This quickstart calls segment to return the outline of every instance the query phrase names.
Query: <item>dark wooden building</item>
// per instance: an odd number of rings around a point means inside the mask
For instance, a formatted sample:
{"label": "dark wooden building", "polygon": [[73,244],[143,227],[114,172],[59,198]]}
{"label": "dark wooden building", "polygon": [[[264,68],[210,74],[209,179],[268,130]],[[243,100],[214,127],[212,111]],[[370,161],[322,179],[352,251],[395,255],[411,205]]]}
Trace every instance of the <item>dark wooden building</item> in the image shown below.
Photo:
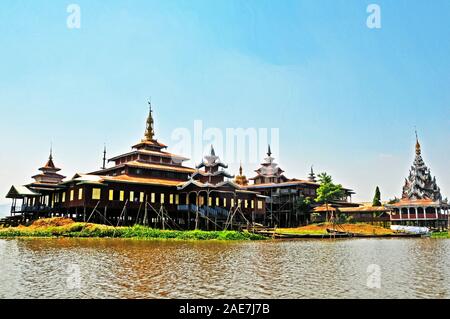
{"label": "dark wooden building", "polygon": [[68,180],[58,174],[51,155],[47,164],[41,169],[42,174],[34,176],[36,182],[25,186],[13,186],[7,196],[13,200],[11,212],[21,222],[44,217],[67,216],[79,221],[85,221],[115,225],[128,225],[141,224],[159,228],[190,229],[198,228],[207,229],[226,229],[241,227],[253,222],[262,221],[265,213],[265,197],[234,183],[231,176],[221,169],[226,167],[214,153],[213,149],[201,166],[194,169],[183,165],[187,158],[167,152],[167,146],[157,140],[154,136],[154,125],[151,106],[144,138],[132,147],[131,151],[109,159],[114,166],[86,174],[76,174]]}
{"label": "dark wooden building", "polygon": [[[292,178],[292,179],[286,177],[283,170],[276,164],[269,145],[267,156],[261,164],[261,167],[256,170],[257,175],[249,180],[254,180],[254,183],[246,186],[246,189],[259,192],[262,195],[266,196],[266,214],[264,224],[272,226],[283,227],[296,227],[307,224],[311,221],[311,211],[303,211],[298,207],[298,203],[301,198],[308,198],[313,203],[317,196],[316,192],[320,185],[317,181],[312,168],[308,180]],[[344,189],[344,196],[339,202],[341,206],[353,206],[350,202],[353,191],[348,189]]]}

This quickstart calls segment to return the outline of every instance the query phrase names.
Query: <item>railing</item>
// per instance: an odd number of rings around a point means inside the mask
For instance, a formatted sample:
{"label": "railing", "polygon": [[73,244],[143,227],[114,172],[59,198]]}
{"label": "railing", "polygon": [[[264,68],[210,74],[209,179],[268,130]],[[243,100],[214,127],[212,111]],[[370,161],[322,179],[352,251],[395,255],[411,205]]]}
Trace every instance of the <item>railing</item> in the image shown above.
{"label": "railing", "polygon": [[32,206],[28,205],[22,205],[18,207],[17,206],[13,206],[11,209],[11,213],[33,212],[47,211],[51,211],[49,210],[53,209],[49,206],[45,205],[36,205]]}
{"label": "railing", "polygon": [[[229,211],[225,209],[220,207],[215,207],[201,206],[203,207],[198,207],[198,210],[200,215],[205,217],[207,216],[212,217],[223,218],[227,219]],[[187,205],[178,205],[177,207],[178,211],[187,211],[195,213],[197,212],[197,205],[191,204]]]}

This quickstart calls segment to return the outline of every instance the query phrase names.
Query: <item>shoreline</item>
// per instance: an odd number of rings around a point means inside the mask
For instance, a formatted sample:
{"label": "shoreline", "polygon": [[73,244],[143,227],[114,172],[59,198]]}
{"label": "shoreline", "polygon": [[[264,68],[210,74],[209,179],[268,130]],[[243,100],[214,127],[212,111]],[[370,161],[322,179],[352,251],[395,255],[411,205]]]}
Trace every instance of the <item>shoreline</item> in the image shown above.
{"label": "shoreline", "polygon": [[68,226],[30,227],[22,227],[24,226],[5,228],[0,228],[0,239],[17,238],[99,238],[122,239],[153,240],[189,240],[202,241],[206,240],[229,241],[243,241],[266,240],[268,237],[247,232],[231,231],[214,231],[192,230],[165,230],[155,229],[143,226],[117,227],[96,224],[78,223],[74,223]]}
{"label": "shoreline", "polygon": [[[235,230],[219,231],[191,230],[161,230],[139,225],[131,226],[121,226],[117,227],[99,224],[80,222],[75,222],[71,219],[65,218],[39,219],[29,226],[21,226],[0,228],[0,239],[15,238],[98,238],[152,240],[174,240],[197,241],[213,240],[222,241],[240,241],[273,240],[318,239],[327,239],[334,238],[338,239],[361,238],[419,238],[423,236],[401,233],[395,233],[389,229],[367,224],[343,224],[341,229],[346,229],[347,233],[340,233],[332,234],[327,232],[328,224],[317,224],[296,228],[282,228],[267,232],[233,231]],[[431,233],[427,238],[440,239],[450,239],[449,232]]]}

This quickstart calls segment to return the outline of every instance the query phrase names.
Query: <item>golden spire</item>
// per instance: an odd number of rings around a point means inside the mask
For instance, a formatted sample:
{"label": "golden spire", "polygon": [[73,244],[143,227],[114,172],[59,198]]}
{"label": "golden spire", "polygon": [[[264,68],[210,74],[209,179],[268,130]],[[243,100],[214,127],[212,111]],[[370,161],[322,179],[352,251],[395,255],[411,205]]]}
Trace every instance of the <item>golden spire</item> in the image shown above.
{"label": "golden spire", "polygon": [[245,175],[243,175],[242,163],[240,163],[239,174],[239,175],[235,177],[235,183],[242,186],[246,186],[248,185],[248,181]]}
{"label": "golden spire", "polygon": [[145,139],[148,141],[150,141],[154,139],[154,123],[152,115],[151,101],[148,102],[149,106],[149,114],[147,119],[146,126]]}
{"label": "golden spire", "polygon": [[417,130],[415,131],[416,137],[416,155],[421,155],[421,146],[419,142],[417,131]]}

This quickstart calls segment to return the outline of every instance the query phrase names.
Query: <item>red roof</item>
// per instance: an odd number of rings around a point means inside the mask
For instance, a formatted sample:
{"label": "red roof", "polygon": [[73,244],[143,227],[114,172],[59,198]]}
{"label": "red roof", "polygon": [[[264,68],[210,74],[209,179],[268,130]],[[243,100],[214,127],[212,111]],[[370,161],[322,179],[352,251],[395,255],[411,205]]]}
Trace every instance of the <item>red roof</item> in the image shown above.
{"label": "red roof", "polygon": [[394,207],[413,206],[424,206],[436,204],[439,202],[434,201],[431,199],[418,199],[414,200],[406,199],[401,199],[399,202],[389,205]]}

